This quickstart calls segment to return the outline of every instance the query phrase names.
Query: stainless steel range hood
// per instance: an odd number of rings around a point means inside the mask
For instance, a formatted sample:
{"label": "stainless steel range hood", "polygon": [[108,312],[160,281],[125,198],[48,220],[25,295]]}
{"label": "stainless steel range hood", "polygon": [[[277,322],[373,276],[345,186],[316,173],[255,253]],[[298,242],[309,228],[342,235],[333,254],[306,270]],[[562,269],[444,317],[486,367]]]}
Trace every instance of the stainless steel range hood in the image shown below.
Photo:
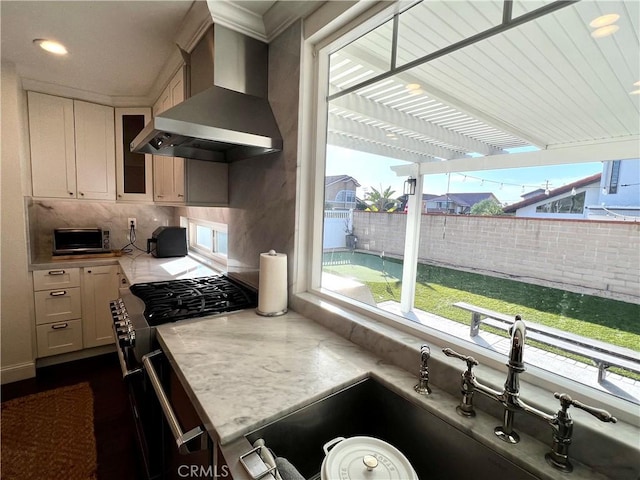
{"label": "stainless steel range hood", "polygon": [[277,124],[266,96],[267,90],[267,45],[215,24],[205,35],[191,53],[190,89],[193,96],[155,117],[136,137],[130,144],[131,152],[222,162],[228,162],[282,150],[283,143]]}

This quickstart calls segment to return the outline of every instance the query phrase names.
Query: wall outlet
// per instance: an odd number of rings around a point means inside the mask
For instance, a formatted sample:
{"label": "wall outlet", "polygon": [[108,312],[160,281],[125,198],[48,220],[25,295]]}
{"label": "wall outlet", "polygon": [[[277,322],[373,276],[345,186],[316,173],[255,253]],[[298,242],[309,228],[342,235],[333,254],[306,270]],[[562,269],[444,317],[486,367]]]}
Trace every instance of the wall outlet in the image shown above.
{"label": "wall outlet", "polygon": [[135,229],[137,229],[137,222],[136,218],[130,217],[128,219],[128,229],[129,231],[132,227]]}

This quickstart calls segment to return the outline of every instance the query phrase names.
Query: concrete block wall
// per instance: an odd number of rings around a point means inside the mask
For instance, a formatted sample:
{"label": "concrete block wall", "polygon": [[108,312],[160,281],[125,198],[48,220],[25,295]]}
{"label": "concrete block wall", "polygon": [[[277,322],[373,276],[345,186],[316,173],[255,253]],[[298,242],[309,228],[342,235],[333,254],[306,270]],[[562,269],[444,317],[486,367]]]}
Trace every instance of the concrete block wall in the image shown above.
{"label": "concrete block wall", "polygon": [[[555,287],[577,292],[603,296],[636,303],[640,302],[640,224],[628,222],[540,219],[506,217],[422,215],[419,261],[504,277],[513,278],[526,282]],[[354,232],[358,239],[358,248],[388,255],[403,257],[406,215],[354,211]]]}

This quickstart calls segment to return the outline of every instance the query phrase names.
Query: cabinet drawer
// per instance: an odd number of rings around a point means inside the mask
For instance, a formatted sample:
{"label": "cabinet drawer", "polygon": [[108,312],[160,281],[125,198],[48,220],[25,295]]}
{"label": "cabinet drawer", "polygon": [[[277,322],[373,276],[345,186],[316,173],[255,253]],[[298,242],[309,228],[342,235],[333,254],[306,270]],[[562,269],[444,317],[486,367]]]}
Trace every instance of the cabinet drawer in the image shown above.
{"label": "cabinet drawer", "polygon": [[82,349],[82,333],[81,320],[77,319],[76,320],[66,321],[43,325],[38,325],[36,329],[38,358],[60,354]]}
{"label": "cabinet drawer", "polygon": [[46,290],[67,287],[80,287],[80,268],[69,268],[67,269],[38,270],[33,272],[34,286],[34,291]]}
{"label": "cabinet drawer", "polygon": [[81,300],[80,287],[73,287],[71,288],[62,288],[53,290],[41,291],[35,292],[35,303],[36,325],[58,322],[81,318]]}

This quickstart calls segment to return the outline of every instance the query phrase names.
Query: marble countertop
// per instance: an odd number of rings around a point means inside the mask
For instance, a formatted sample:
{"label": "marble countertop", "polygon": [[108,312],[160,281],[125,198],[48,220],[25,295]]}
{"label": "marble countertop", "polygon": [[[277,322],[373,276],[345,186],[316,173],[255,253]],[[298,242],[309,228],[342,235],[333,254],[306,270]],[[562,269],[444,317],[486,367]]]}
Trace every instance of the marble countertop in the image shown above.
{"label": "marble countertop", "polygon": [[130,284],[145,282],[202,277],[221,273],[189,256],[165,258],[157,258],[141,252],[136,254],[117,257],[108,257],[58,260],[54,257],[37,259],[30,264],[30,270],[41,270],[63,268],[73,268],[89,266],[110,265],[119,264],[123,272]]}
{"label": "marble countertop", "polygon": [[[260,317],[252,311],[242,311],[218,317],[206,317],[158,327],[159,341],[192,401],[210,435],[219,443],[235,478],[245,473],[236,460],[239,453],[245,453],[250,447],[244,435],[268,423],[367,377],[373,377],[402,396],[423,407],[543,479],[556,479],[559,473],[546,464],[544,457],[550,446],[525,435],[519,445],[507,445],[492,434],[497,419],[479,411],[477,417],[470,421],[457,415],[455,409],[458,399],[434,387],[432,396],[424,397],[413,392],[417,376],[380,359],[375,355],[340,336],[325,327],[294,312],[278,317]],[[606,478],[577,463],[572,478],[599,479]]]}

